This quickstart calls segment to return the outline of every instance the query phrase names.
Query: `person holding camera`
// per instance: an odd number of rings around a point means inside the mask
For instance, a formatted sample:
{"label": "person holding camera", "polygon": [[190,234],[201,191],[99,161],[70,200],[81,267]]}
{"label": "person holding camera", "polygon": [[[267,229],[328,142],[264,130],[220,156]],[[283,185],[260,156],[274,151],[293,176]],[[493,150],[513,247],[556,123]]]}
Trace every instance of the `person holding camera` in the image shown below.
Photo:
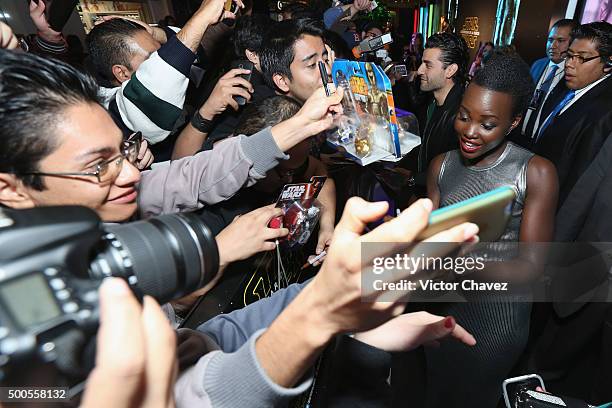
{"label": "person holding camera", "polygon": [[[340,112],[341,93],[326,98],[322,89],[314,94],[294,117],[249,137],[239,136],[220,143],[215,149],[179,160],[161,163],[142,173],[132,164],[137,159],[138,139],[124,141],[121,132],[98,101],[97,87],[93,79],[58,61],[49,61],[33,55],[2,51],[0,57],[0,204],[17,209],[54,205],[80,205],[94,209],[104,222],[127,222],[139,212],[142,217],[194,210],[228,199],[243,187],[253,184],[288,156],[284,152],[306,139],[332,126],[332,112]],[[222,231],[217,238],[222,266],[237,260],[244,259],[259,251],[275,249],[272,241],[286,234],[286,229],[267,228],[268,220],[279,215],[279,209],[265,207],[240,217]]]}
{"label": "person holding camera", "polygon": [[[101,324],[99,333],[96,366],[90,375],[81,405],[88,408],[103,406],[196,406],[280,406],[307,390],[313,380],[313,374],[308,374],[327,343],[335,336],[344,333],[355,333],[355,339],[388,351],[408,350],[423,344],[435,343],[446,337],[453,337],[468,345],[475,345],[475,339],[450,317],[444,318],[424,313],[400,315],[405,305],[393,302],[362,302],[360,247],[365,242],[411,242],[426,225],[433,204],[428,200],[420,200],[395,219],[365,234],[367,224],[382,217],[387,211],[387,203],[370,203],[358,198],[351,198],[334,234],[328,256],[319,273],[277,316],[269,327],[247,335],[249,339],[234,352],[210,351],[215,346],[202,340],[198,349],[209,351],[194,366],[182,373],[175,385],[176,361],[174,357],[176,346],[172,333],[153,299],[146,297],[142,308],[123,281],[111,278],[101,286]],[[435,242],[461,242],[475,238],[478,230],[474,224],[461,224],[429,239]],[[199,340],[190,340],[192,354]],[[240,312],[249,313],[249,306]],[[184,351],[184,342],[177,349]]]}

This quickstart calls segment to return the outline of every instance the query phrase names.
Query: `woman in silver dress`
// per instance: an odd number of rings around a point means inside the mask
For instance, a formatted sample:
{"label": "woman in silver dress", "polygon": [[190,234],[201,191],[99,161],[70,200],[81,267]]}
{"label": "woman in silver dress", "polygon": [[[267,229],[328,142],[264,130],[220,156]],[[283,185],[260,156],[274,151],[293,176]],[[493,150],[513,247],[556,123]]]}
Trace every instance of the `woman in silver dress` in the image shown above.
{"label": "woman in silver dress", "polygon": [[[488,266],[484,271],[487,280],[528,283],[541,266],[537,251],[531,251],[539,244],[527,245],[523,244],[552,241],[558,189],[556,169],[551,162],[506,140],[506,136],[519,124],[533,92],[533,85],[527,64],[517,55],[494,54],[483,68],[478,71],[465,92],[455,122],[460,149],[437,156],[430,165],[428,176],[428,195],[436,207],[444,207],[502,186],[512,186],[517,194],[513,205],[512,216],[498,243],[486,247],[503,262]],[[439,349],[426,351],[428,388],[427,407],[495,407],[501,395],[501,384],[513,368],[524,349],[528,337],[531,306],[530,298],[501,297],[493,295],[463,293],[468,302],[439,304],[437,310],[455,316],[458,322],[474,334],[478,344],[471,349],[445,344]],[[523,243],[515,253],[507,247],[517,247],[519,242]]]}

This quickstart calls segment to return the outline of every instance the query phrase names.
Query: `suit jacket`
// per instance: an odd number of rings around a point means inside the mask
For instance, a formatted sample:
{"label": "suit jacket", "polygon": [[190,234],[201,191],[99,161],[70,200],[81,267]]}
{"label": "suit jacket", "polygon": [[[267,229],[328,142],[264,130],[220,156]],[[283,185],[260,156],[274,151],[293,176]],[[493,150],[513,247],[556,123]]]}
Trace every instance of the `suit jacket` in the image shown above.
{"label": "suit jacket", "polygon": [[544,72],[550,61],[549,57],[545,57],[535,61],[532,65],[530,71],[532,77],[535,83],[538,84],[537,83]]}
{"label": "suit jacket", "polygon": [[[527,115],[527,111],[525,111],[520,124],[509,133],[508,140],[528,149],[533,150],[533,143],[532,138],[522,134],[522,129]],[[543,75],[551,59],[545,57],[535,61],[532,65],[530,71],[534,84],[537,85],[541,76]],[[557,101],[551,105],[550,100],[554,97],[552,89],[542,109],[540,125],[556,105]],[[533,111],[531,115],[537,115],[537,111]],[[563,77],[560,82],[564,82]],[[549,111],[545,111],[547,107]]]}
{"label": "suit jacket", "polygon": [[611,133],[593,161],[588,167],[569,194],[564,204],[560,209],[556,219],[555,236],[555,241],[570,242],[574,241],[589,242],[612,242],[612,203],[610,199],[612,195],[612,140]]}
{"label": "suit jacket", "polygon": [[[550,160],[556,165],[559,179],[559,208],[563,203],[565,199],[580,177],[591,163],[612,131],[612,77],[608,77],[585,94],[554,120],[543,133],[532,149],[536,153]],[[563,80],[552,91],[543,108],[542,118],[545,118],[554,108],[568,91]]]}

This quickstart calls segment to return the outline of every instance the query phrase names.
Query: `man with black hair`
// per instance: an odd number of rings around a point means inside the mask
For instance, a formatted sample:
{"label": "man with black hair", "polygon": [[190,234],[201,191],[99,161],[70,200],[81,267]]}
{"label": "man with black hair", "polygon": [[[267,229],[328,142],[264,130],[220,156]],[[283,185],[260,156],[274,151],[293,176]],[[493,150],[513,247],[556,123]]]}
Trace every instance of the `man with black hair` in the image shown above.
{"label": "man with black hair", "polygon": [[324,32],[321,22],[309,19],[283,21],[274,25],[269,31],[263,44],[260,56],[261,66],[265,81],[280,94],[287,95],[302,103],[317,89],[322,86],[321,77],[318,62],[324,62],[329,74],[331,70],[328,53],[323,40]]}
{"label": "man with black hair", "polygon": [[533,139],[533,152],[551,160],[557,167],[560,185],[559,206],[562,205],[569,192],[592,161],[612,130],[612,77],[612,24],[605,22],[595,22],[579,26],[572,31],[572,40],[565,58],[565,81],[559,83],[551,93],[542,110],[542,121]]}
{"label": "man with black hair", "polygon": [[538,130],[542,117],[542,107],[551,92],[559,82],[563,80],[565,65],[565,58],[570,42],[571,31],[579,24],[574,20],[568,19],[561,19],[553,24],[548,35],[546,50],[547,57],[542,58],[534,62],[531,68],[531,74],[537,85],[528,109],[524,116],[521,128],[521,134],[529,140],[534,136],[534,129]]}
{"label": "man with black hair", "polygon": [[294,19],[311,18],[318,18],[320,17],[316,11],[311,8],[308,4],[299,2],[294,2],[296,3],[291,3],[283,7],[281,11],[282,20],[280,21],[285,21]]}
{"label": "man with black hair", "polygon": [[[225,141],[213,151],[157,166],[141,175],[132,164],[134,147],[123,143],[121,132],[99,103],[96,84],[93,79],[58,61],[50,61],[29,54],[0,50],[0,205],[18,209],[49,205],[83,205],[95,210],[104,221],[120,222],[130,218],[139,204],[145,204],[151,214],[181,210],[233,194],[234,189],[258,178],[281,159],[288,159],[283,152],[308,137],[332,126],[331,113],[341,113],[342,91],[327,98],[321,89],[291,118],[249,137],[238,137]],[[241,344],[234,353],[213,352],[205,356],[178,381],[178,406],[228,406],[232,407],[281,405],[307,389],[312,381],[305,376],[327,343],[341,333],[359,332],[369,344],[380,345],[395,351],[414,347],[427,337],[433,341],[452,334],[472,345],[476,341],[452,320],[428,315],[392,318],[399,313],[396,303],[361,303],[361,264],[358,260],[362,234],[368,222],[382,218],[388,209],[385,203],[371,203],[355,198],[350,201],[325,265],[315,279],[300,291],[298,286],[277,295],[275,313],[259,314],[258,310],[270,311],[265,302],[240,314],[243,318],[228,316],[226,328],[213,332]],[[410,242],[425,228],[431,209],[431,201],[422,200],[400,216],[364,237],[363,241]],[[466,223],[435,236],[439,242],[462,242],[477,236],[478,226]],[[134,385],[145,377],[139,361],[128,361],[127,366],[137,369],[120,377]],[[383,340],[408,331],[415,322],[423,328],[393,343]],[[173,386],[160,380],[151,369],[147,388]],[[96,369],[96,376],[114,365],[105,358]],[[175,343],[167,328],[162,332],[166,346]],[[139,331],[127,316],[113,316]],[[243,250],[244,239],[233,239],[236,250]],[[268,228],[271,240],[282,235],[281,231]],[[95,393],[98,401],[108,402],[108,393]],[[135,398],[125,404],[151,404]],[[114,294],[130,296],[126,286]],[[173,357],[173,347],[167,347],[163,355]],[[158,324],[164,321],[157,310]],[[135,389],[135,397],[144,396]],[[117,297],[109,303],[121,302]]]}
{"label": "man with black hair", "polygon": [[162,142],[174,129],[177,121],[181,116],[189,79],[191,67],[196,57],[195,53],[207,28],[228,17],[235,17],[232,13],[224,11],[224,0],[206,0],[178,33],[169,28],[162,29],[149,26],[139,21],[116,18],[110,18],[95,27],[88,35],[87,42],[90,60],[98,80],[102,86],[101,93],[104,99],[104,104],[110,111],[116,123],[126,135],[139,130],[151,144]]}
{"label": "man with black hair", "polygon": [[[159,163],[150,170],[140,173],[134,164],[138,153],[138,138],[126,140],[98,99],[97,86],[93,79],[56,60],[46,60],[33,55],[0,50],[0,205],[18,209],[54,205],[82,205],[96,211],[104,222],[126,222],[137,213],[143,217],[185,211],[192,211],[230,198],[241,188],[255,183],[282,160],[290,159],[283,152],[333,125],[327,115],[327,101],[333,100],[334,109],[339,109],[341,93],[327,97],[321,89],[291,118],[249,137],[239,136],[220,143],[214,150],[178,160]],[[253,239],[269,240],[258,233],[277,231],[267,228],[270,217],[260,222],[261,230],[252,229],[242,238],[217,236],[222,263],[237,259],[238,252],[245,254],[244,260],[259,250],[251,251]],[[245,227],[235,227],[239,219],[233,222],[235,230],[244,235]]]}
{"label": "man with black hair", "polygon": [[409,154],[404,161],[403,166],[416,171],[414,175],[415,191],[416,196],[426,196],[426,174],[429,164],[434,157],[440,154],[457,148],[458,144],[454,127],[454,120],[464,91],[467,78],[469,57],[467,45],[464,39],[459,35],[450,33],[438,33],[428,38],[420,66],[417,72],[420,80],[420,90],[431,93],[430,100],[428,104],[426,121],[421,137],[421,145],[415,151],[418,156],[414,165],[415,154]]}
{"label": "man with black hair", "polygon": [[384,33],[383,29],[381,25],[375,22],[367,22],[362,28],[362,40],[370,39],[375,38],[380,36]]}
{"label": "man with black hair", "polygon": [[[264,36],[274,21],[264,15],[257,14],[239,17],[234,30],[234,52],[236,57],[241,60],[249,60],[255,68],[251,71],[249,80],[252,90],[249,103],[258,103],[267,97],[275,95],[275,90],[266,84],[261,73],[260,54]],[[212,129],[210,133],[200,132],[190,132],[181,134],[176,142],[173,154],[174,159],[197,152],[201,148],[208,150],[212,149],[214,143],[233,134],[238,121],[243,111],[242,107],[236,107],[232,110],[227,110],[220,116],[214,119],[214,115],[204,114],[203,118],[211,122]],[[187,143],[192,147],[186,149],[181,146]]]}

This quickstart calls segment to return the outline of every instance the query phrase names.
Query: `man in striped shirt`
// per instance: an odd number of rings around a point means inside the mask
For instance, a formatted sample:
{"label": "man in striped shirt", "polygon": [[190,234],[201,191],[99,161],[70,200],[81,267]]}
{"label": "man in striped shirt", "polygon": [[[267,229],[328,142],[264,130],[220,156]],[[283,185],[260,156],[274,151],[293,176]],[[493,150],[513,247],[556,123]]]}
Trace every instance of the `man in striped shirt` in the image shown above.
{"label": "man in striped shirt", "polygon": [[[160,143],[171,133],[182,113],[192,65],[196,57],[195,53],[206,30],[211,26],[226,18],[235,18],[234,14],[224,10],[224,0],[206,0],[180,31],[176,32],[171,28],[163,29],[149,26],[140,22],[116,18],[108,19],[95,27],[89,34],[87,41],[92,65],[101,86],[101,97],[116,123],[126,135],[136,131],[141,131],[145,139],[152,144]],[[241,6],[241,0],[234,0]]]}

